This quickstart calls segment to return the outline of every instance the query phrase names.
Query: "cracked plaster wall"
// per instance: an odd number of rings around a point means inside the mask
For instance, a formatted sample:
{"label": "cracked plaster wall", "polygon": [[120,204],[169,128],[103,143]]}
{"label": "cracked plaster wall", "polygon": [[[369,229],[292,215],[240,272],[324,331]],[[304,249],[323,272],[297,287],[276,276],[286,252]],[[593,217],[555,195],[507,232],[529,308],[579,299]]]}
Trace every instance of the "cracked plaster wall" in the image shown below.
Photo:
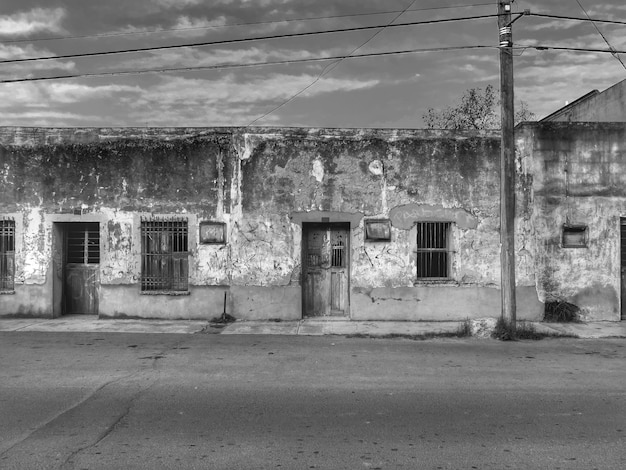
{"label": "cracked plaster wall", "polygon": [[[619,123],[538,123],[524,125],[517,131],[517,145],[523,164],[523,174],[532,179],[532,229],[527,235],[530,245],[534,243],[536,283],[539,298],[543,301],[568,301],[580,307],[584,318],[598,321],[620,319],[620,217],[626,217],[626,125]],[[583,248],[567,248],[562,245],[563,224],[587,226],[587,246]]]}
{"label": "cracked plaster wall", "polygon": [[[351,228],[351,287],[360,293],[377,288],[413,288],[416,279],[414,222],[421,218],[415,210],[456,222],[453,232],[453,279],[456,285],[492,288],[499,283],[498,185],[499,138],[494,134],[482,134],[418,131],[303,129],[178,129],[44,129],[0,128],[0,164],[4,184],[1,192],[0,213],[18,213],[24,228],[18,230],[18,283],[46,283],[51,268],[52,224],[55,220],[80,221],[91,215],[101,222],[101,278],[104,309],[112,316],[121,314],[122,300],[136,304],[136,311],[152,302],[137,294],[140,271],[139,216],[148,214],[188,216],[190,235],[189,280],[193,289],[211,286],[238,287],[242,300],[229,298],[229,308],[240,313],[267,297],[258,288],[277,289],[287,308],[299,310],[302,226],[291,218],[294,213],[349,213],[375,218],[389,218],[394,210],[404,209],[404,224],[393,222],[391,242],[365,242],[363,220]],[[224,245],[197,244],[198,223],[203,220],[226,222],[228,242]],[[520,256],[518,282],[534,282],[532,263]],[[531,199],[522,199],[521,206],[525,215]],[[524,229],[517,234],[522,241],[528,238]],[[217,306],[221,289],[211,301]],[[187,309],[194,299],[184,299]],[[177,303],[168,299],[167,308]],[[71,216],[77,209],[82,215]]]}

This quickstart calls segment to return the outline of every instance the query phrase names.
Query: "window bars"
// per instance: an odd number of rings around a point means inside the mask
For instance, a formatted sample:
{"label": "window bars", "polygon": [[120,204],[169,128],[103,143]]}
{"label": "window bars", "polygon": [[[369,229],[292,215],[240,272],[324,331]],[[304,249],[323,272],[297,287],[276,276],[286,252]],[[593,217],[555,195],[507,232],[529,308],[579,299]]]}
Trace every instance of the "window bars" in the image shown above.
{"label": "window bars", "polygon": [[100,261],[100,241],[99,222],[72,224],[67,233],[67,252],[67,263],[78,264],[98,264]]}
{"label": "window bars", "polygon": [[449,278],[449,258],[450,248],[449,244],[450,222],[417,222],[417,279],[444,279]]}
{"label": "window bars", "polygon": [[154,293],[183,292],[188,291],[188,225],[186,220],[141,220],[141,244],[142,248],[141,265],[141,291]]}
{"label": "window bars", "polygon": [[15,221],[12,220],[0,219],[0,292],[12,292],[14,288],[15,260]]}

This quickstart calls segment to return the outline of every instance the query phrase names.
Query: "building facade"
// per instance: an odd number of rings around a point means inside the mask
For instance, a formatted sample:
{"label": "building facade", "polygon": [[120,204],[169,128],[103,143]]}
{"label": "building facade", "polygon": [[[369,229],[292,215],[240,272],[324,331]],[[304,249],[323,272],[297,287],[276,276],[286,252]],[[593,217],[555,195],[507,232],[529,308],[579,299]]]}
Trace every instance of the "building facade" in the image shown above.
{"label": "building facade", "polygon": [[[255,128],[79,129],[0,128],[0,163],[3,173],[0,194],[0,315],[50,317],[84,313],[119,318],[208,319],[218,316],[225,310],[238,319],[292,319],[339,316],[359,320],[454,320],[500,316],[499,183],[500,138],[498,134],[423,130]],[[600,124],[572,128],[566,123],[533,123],[517,128],[516,272],[518,319],[541,320],[545,301],[573,301],[588,319],[619,320],[621,300],[621,229],[626,210],[619,169],[626,136],[624,126]]]}

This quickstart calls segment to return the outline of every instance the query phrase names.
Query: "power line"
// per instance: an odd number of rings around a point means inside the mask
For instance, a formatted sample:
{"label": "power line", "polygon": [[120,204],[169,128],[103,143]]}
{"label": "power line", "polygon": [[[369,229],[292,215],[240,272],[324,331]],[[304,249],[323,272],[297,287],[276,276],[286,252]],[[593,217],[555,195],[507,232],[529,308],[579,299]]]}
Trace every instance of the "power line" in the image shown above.
{"label": "power line", "polygon": [[579,48],[563,46],[555,46],[533,45],[528,45],[518,44],[518,47],[515,47],[515,49],[535,49],[539,51],[554,50],[561,51],[584,52],[604,53],[615,54],[626,54],[626,50],[605,49],[591,48]]}
{"label": "power line", "polygon": [[[0,60],[0,64],[12,63],[29,62],[43,60],[52,60],[89,57],[153,51],[190,47],[196,47],[229,44],[256,41],[300,37],[317,35],[380,29],[386,25],[376,25],[358,27],[334,29],[309,32],[271,35],[246,38],[229,39],[176,45],[158,46],[120,50],[95,52],[31,58]],[[481,19],[497,17],[497,13],[496,14],[482,15],[463,17],[421,21],[402,23],[387,25],[388,28],[395,27],[403,27],[430,24],[434,24]]]}
{"label": "power line", "polygon": [[[343,58],[335,62],[326,66],[314,80],[287,99],[265,113],[251,121],[246,127],[248,127],[263,119],[295,99],[318,82],[325,75],[333,70],[345,59]],[[388,22],[386,26],[377,31],[368,39],[352,50],[347,56],[351,56],[357,52],[360,49],[369,43],[391,24],[399,18],[410,8],[414,5],[417,0],[413,0],[411,4]]]}
{"label": "power line", "polygon": [[275,65],[281,65],[327,61],[363,58],[380,57],[407,54],[461,50],[474,49],[498,49],[498,46],[477,45],[472,46],[454,46],[431,48],[426,48],[405,50],[371,53],[352,55],[329,56],[323,57],[299,59],[292,59],[279,61],[257,62],[234,64],[223,64],[203,66],[178,67],[166,68],[158,68],[124,71],[102,72],[63,75],[47,77],[35,77],[11,79],[0,80],[0,83],[6,83],[29,82],[92,77],[111,76],[134,75],[149,73],[159,73],[189,71],[230,69],[239,68],[246,68]]}
{"label": "power line", "polygon": [[[402,12],[404,10],[389,10],[387,11],[364,13],[310,17],[295,18],[269,21],[247,22],[233,23],[218,25],[178,28],[158,28],[150,30],[106,33],[98,34],[48,37],[0,41],[0,44],[5,44],[30,42],[76,39],[99,38],[150,34],[168,32],[176,32],[213,29],[244,26],[257,26],[293,22],[310,21],[326,19],[337,19],[355,17],[374,16],[378,16]],[[420,8],[405,10],[409,12],[428,11],[432,10],[455,9],[469,7],[492,5],[492,3],[475,3],[475,4],[443,6],[439,7]]]}
{"label": "power line", "polygon": [[[605,36],[600,30],[596,24],[589,16],[587,12],[579,0],[576,0],[576,1],[594,27],[598,33],[609,47],[611,50],[615,51],[615,49],[610,43]],[[626,66],[619,56],[618,56],[616,52],[612,54],[614,58],[618,60],[624,69],[626,70]]]}
{"label": "power line", "polygon": [[587,18],[568,16],[547,14],[537,13],[530,12],[524,14],[528,16],[533,16],[554,19],[570,20],[575,21],[580,21],[584,22],[591,21],[595,23],[600,23],[622,25],[626,25],[626,22],[622,21],[601,19],[593,18]]}

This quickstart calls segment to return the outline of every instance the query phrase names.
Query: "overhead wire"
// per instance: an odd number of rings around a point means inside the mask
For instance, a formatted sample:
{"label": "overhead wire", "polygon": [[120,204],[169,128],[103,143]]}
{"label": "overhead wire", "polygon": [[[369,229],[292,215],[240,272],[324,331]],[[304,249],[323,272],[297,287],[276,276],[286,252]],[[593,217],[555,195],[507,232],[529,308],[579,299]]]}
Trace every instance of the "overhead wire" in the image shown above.
{"label": "overhead wire", "polygon": [[[0,64],[31,62],[35,61],[68,59],[134,53],[176,49],[181,48],[210,46],[230,44],[288,38],[303,37],[327,34],[331,34],[379,29],[386,25],[375,25],[373,26],[365,26],[294,33],[278,34],[252,37],[228,39],[190,43],[176,45],[154,46],[149,47],[93,52],[69,54],[29,58],[11,59],[0,60]],[[417,21],[404,23],[390,24],[386,28],[404,27],[431,24],[438,24],[459,21],[465,21],[497,17],[499,14],[489,14],[487,15],[480,15],[432,20]]]}
{"label": "overhead wire", "polygon": [[135,75],[147,73],[158,73],[206,70],[213,70],[256,67],[276,65],[283,65],[349,59],[380,57],[407,54],[474,49],[498,49],[497,45],[474,45],[472,46],[452,46],[429,48],[424,48],[382,52],[347,55],[330,56],[313,58],[295,59],[276,61],[256,62],[199,66],[158,68],[135,70],[73,74],[44,77],[31,77],[0,80],[0,83],[11,83],[45,81],[76,78],[98,77],[103,76],[112,76]]}
{"label": "overhead wire", "polygon": [[524,13],[527,16],[533,16],[552,19],[556,19],[576,21],[580,21],[584,22],[591,21],[595,23],[599,23],[621,25],[626,25],[626,21],[611,20],[592,18],[587,17],[587,18],[569,16],[549,14],[538,13],[532,12]]}
{"label": "overhead wire", "polygon": [[[576,1],[594,27],[598,33],[609,47],[611,50],[615,51],[615,49],[610,43],[604,34],[600,30],[596,24],[589,16],[586,10],[583,6],[579,0]],[[622,60],[616,52],[613,52],[613,57],[618,60],[624,69],[626,70],[626,66]]]}
{"label": "overhead wire", "polygon": [[[336,68],[345,58],[341,58],[335,62],[327,65],[313,81],[301,89],[286,100],[285,100],[270,110],[248,123],[245,127],[248,127],[263,119],[276,111],[291,102],[307,90],[314,86],[321,78]],[[414,5],[417,0],[413,0],[411,4],[388,22],[386,26],[378,30],[369,38],[351,51],[348,55],[348,57],[352,55],[369,43],[390,25],[399,18],[410,8]]]}
{"label": "overhead wire", "polygon": [[[269,21],[245,22],[191,27],[175,28],[157,28],[149,30],[127,31],[85,35],[59,36],[24,39],[0,40],[0,44],[62,40],[115,37],[135,35],[142,35],[160,33],[193,31],[214,29],[245,26],[257,26],[284,23],[310,21],[326,19],[340,19],[353,17],[378,16],[402,12],[405,10],[390,10],[379,12],[359,13],[311,17],[291,18]],[[461,8],[470,7],[492,5],[491,1],[490,3],[481,3],[458,5],[409,9],[407,12],[413,12]]]}

